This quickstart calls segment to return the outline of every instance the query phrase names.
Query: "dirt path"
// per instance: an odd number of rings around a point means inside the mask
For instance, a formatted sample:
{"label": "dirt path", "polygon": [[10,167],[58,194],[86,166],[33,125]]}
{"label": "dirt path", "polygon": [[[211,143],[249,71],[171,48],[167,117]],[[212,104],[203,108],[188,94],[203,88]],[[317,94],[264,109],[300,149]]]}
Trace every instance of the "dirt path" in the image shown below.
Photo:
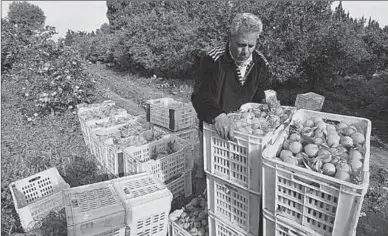
{"label": "dirt path", "polygon": [[[180,86],[173,88],[160,88],[165,81],[154,79],[145,80],[128,75],[124,75],[105,69],[103,65],[90,65],[89,72],[96,81],[97,86],[104,92],[105,99],[111,99],[121,106],[127,109],[129,114],[136,115],[145,115],[145,111],[144,102],[148,99],[152,99],[164,97],[171,97],[178,100],[189,101],[189,93],[187,88],[183,91]],[[388,230],[388,197],[388,150],[384,144],[372,142],[371,146],[370,167],[371,168],[369,189],[365,197],[362,211],[357,230],[357,236],[384,236]]]}

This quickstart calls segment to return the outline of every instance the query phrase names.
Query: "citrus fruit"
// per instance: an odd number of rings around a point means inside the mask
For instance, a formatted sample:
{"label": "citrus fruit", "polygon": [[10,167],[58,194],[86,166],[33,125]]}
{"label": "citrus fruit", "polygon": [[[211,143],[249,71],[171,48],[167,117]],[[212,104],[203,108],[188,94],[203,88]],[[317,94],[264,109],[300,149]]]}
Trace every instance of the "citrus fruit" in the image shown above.
{"label": "citrus fruit", "polygon": [[300,141],[301,139],[301,138],[300,134],[296,133],[292,133],[289,137],[289,140],[294,141]]}
{"label": "citrus fruit", "polygon": [[309,119],[307,120],[306,121],[304,125],[306,127],[313,127],[315,125],[313,120]]}
{"label": "citrus fruit", "polygon": [[322,169],[323,173],[327,175],[332,176],[336,173],[336,169],[334,164],[330,163],[325,163],[322,167]]}
{"label": "citrus fruit", "polygon": [[356,130],[350,127],[346,127],[348,128],[344,128],[342,131],[342,134],[348,136],[350,136],[356,132]]}
{"label": "citrus fruit", "polygon": [[347,136],[342,136],[340,139],[340,144],[344,146],[345,147],[352,147],[353,145],[353,139],[351,137]]}
{"label": "citrus fruit", "polygon": [[362,160],[363,158],[363,157],[360,151],[352,149],[352,150],[349,151],[349,160]]}
{"label": "citrus fruit", "polygon": [[343,129],[349,126],[344,122],[340,122],[340,123],[336,125],[336,129],[339,130]]}
{"label": "citrus fruit", "polygon": [[307,144],[304,148],[305,153],[310,157],[314,157],[318,155],[317,154],[319,150],[318,146],[315,144]]}
{"label": "citrus fruit", "polygon": [[283,145],[283,149],[288,150],[289,150],[289,146],[292,141],[291,140],[287,140],[285,141],[284,141]]}
{"label": "citrus fruit", "polygon": [[289,150],[294,154],[296,154],[300,152],[301,150],[302,152],[302,148],[303,148],[301,143],[297,141],[292,141],[294,142],[291,142],[289,146]]}
{"label": "citrus fruit", "polygon": [[322,144],[324,141],[322,138],[317,137],[316,136],[313,140],[316,145]]}
{"label": "citrus fruit", "polygon": [[292,158],[293,154],[290,150],[282,150],[280,154],[280,158],[284,160],[285,157],[287,157],[291,156]]}
{"label": "citrus fruit", "polygon": [[352,138],[354,143],[361,144],[365,142],[365,138],[363,134],[359,132],[357,132],[353,134],[352,133],[351,138]]}
{"label": "citrus fruit", "polygon": [[353,172],[357,173],[362,169],[363,165],[363,163],[359,160],[358,160],[352,159],[354,160],[349,160],[349,164]]}
{"label": "citrus fruit", "polygon": [[351,182],[350,181],[350,174],[348,172],[344,171],[337,171],[334,177],[343,181]]}

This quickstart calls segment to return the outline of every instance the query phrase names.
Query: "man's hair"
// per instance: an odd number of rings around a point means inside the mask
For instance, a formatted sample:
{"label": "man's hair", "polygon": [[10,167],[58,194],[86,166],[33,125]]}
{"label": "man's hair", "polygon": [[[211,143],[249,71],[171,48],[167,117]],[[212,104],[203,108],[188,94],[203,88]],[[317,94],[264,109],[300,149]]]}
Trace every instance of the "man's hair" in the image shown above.
{"label": "man's hair", "polygon": [[241,33],[255,33],[259,36],[262,31],[262,22],[258,17],[253,14],[249,13],[238,13],[233,19],[230,25],[229,30],[229,34],[232,36],[237,35]]}

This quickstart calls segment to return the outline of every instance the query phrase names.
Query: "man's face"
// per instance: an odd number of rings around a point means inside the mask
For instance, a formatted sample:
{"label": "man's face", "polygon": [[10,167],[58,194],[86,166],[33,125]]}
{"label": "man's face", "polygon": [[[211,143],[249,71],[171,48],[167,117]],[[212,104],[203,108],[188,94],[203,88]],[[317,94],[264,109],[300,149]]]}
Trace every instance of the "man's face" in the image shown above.
{"label": "man's face", "polygon": [[255,33],[240,33],[242,34],[235,35],[230,37],[230,50],[232,55],[236,62],[243,62],[247,60],[255,49],[257,40],[257,34]]}

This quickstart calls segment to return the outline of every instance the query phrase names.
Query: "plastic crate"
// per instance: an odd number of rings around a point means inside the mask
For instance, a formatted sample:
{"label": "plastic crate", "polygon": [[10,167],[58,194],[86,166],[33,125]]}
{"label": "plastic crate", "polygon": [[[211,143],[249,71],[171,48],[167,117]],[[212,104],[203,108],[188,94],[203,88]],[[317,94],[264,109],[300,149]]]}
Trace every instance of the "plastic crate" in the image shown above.
{"label": "plastic crate", "polygon": [[[108,103],[108,105],[102,105],[84,109],[80,108],[78,111],[78,116],[81,128],[82,133],[84,137],[85,144],[88,146],[90,145],[90,131],[88,128],[86,123],[90,123],[88,124],[99,122],[104,122],[108,118],[116,116],[123,116],[128,115],[127,111],[124,109],[111,104],[112,103]],[[94,116],[92,117],[89,116],[88,113],[94,113]],[[106,111],[102,111],[102,109],[106,109]]]}
{"label": "plastic crate", "polygon": [[172,194],[155,175],[148,173],[142,173],[111,180],[122,202],[124,202],[126,213],[126,218],[125,223],[131,229],[128,236],[137,236],[141,235],[154,236],[166,236],[168,224],[168,215],[171,209],[171,203],[173,198]]}
{"label": "plastic crate", "polygon": [[162,132],[175,135],[180,138],[189,142],[193,151],[192,152],[192,158],[187,159],[186,168],[186,170],[193,169],[195,160],[199,158],[199,141],[200,143],[199,136],[199,132],[198,128],[192,128],[174,132],[169,131],[166,129],[155,126],[154,125],[154,129],[159,131]]}
{"label": "plastic crate", "polygon": [[[190,144],[186,141],[173,135],[165,135],[162,139],[137,147],[129,147],[123,150],[125,165],[124,170],[126,174],[149,172],[154,174],[163,182],[168,180],[175,176],[186,172],[188,167],[187,160],[192,159],[192,152]],[[151,159],[153,153],[166,148],[169,142],[174,142],[177,147],[177,151],[171,154],[162,157],[155,160]]]}
{"label": "plastic crate", "polygon": [[71,187],[63,180],[57,169],[54,167],[26,178],[12,182],[9,186],[13,200],[13,203],[20,220],[22,227],[27,232],[35,228],[39,223],[41,219],[48,215],[49,211],[57,211],[63,208],[63,204],[62,191]]}
{"label": "plastic crate", "polygon": [[[230,225],[230,223],[222,220],[213,214],[209,212],[208,220],[209,224],[209,236],[258,236],[250,233],[242,232],[240,229]],[[267,236],[273,236],[271,235],[264,235]]]}
{"label": "plastic crate", "polygon": [[288,135],[286,131],[282,133],[277,141],[263,152],[263,201],[263,208],[269,211],[272,215],[285,217],[308,229],[312,229],[321,235],[332,235],[351,236],[355,235],[357,225],[363,200],[369,185],[369,169],[370,147],[371,122],[366,119],[306,110],[300,110],[295,113],[293,119],[299,121],[304,121],[310,117],[319,117],[333,121],[342,122],[349,124],[360,124],[365,127],[364,131],[366,138],[365,143],[364,164],[361,173],[362,180],[359,185],[344,181],[303,168],[296,166],[292,166],[284,162],[275,159],[274,157],[281,149],[283,143]]}
{"label": "plastic crate", "polygon": [[[90,151],[95,157],[103,166],[107,167],[107,154],[105,149],[104,140],[100,138],[101,136],[106,135],[106,136],[110,135],[114,136],[115,134],[119,132],[119,129],[127,124],[128,123],[123,123],[125,124],[121,124],[110,127],[104,128],[100,128],[92,129],[90,133],[90,146],[89,144]],[[130,123],[132,122],[127,122]]]}
{"label": "plastic crate", "polygon": [[[212,124],[203,123],[203,146],[204,170],[211,174],[219,177],[233,184],[236,184],[257,194],[261,194],[261,163],[260,158],[262,151],[269,142],[274,141],[283,130],[289,126],[292,114],[296,109],[292,107],[283,106],[282,108],[289,110],[291,114],[289,118],[283,122],[280,126],[273,131],[263,135],[251,135],[236,131],[234,132],[236,141],[227,140],[220,137]],[[242,111],[261,106],[263,106],[263,104],[248,103],[241,106],[240,110]]]}
{"label": "plastic crate", "polygon": [[[120,127],[125,125],[126,124],[136,121],[137,117],[124,113],[123,113],[116,115],[97,120],[90,120],[85,122],[85,134],[88,139],[88,143],[91,144],[92,140],[92,135],[91,133],[96,130],[106,129],[112,127]],[[95,150],[90,147],[93,155],[95,154],[94,152]],[[106,125],[106,127],[102,126]]]}
{"label": "plastic crate", "polygon": [[111,182],[109,181],[102,182],[73,188],[64,191],[64,198],[67,220],[68,236],[91,235],[98,235],[100,234],[105,235],[105,233],[113,230],[113,232],[118,229],[125,227],[125,209],[121,200],[118,196]]}
{"label": "plastic crate", "polygon": [[120,227],[120,228],[109,230],[105,232],[96,234],[94,235],[90,235],[93,236],[127,236],[127,235],[130,230],[128,227]]}
{"label": "plastic crate", "polygon": [[259,226],[258,225],[259,220],[261,195],[258,195],[245,190],[238,186],[229,184],[229,183],[217,177],[207,173],[206,179],[208,206],[209,212],[215,215],[222,220],[242,232],[246,233],[250,233],[254,235],[258,235]]}
{"label": "plastic crate", "polygon": [[147,101],[146,110],[146,120],[151,123],[164,127],[172,131],[178,131],[186,128],[193,127],[194,123],[195,111],[191,103],[185,103],[176,101],[171,98],[161,98]]}
{"label": "plastic crate", "polygon": [[315,232],[310,232],[312,231],[308,229],[303,227],[302,228],[298,228],[298,227],[294,222],[280,216],[276,217],[272,215],[268,212],[264,210],[263,213],[263,235],[280,236],[315,236],[320,235]]}
{"label": "plastic crate", "polygon": [[232,141],[221,138],[216,132],[213,125],[211,125],[204,123],[203,132],[203,137],[204,141],[203,145],[204,167],[205,171],[211,174],[219,177],[231,183],[253,191],[257,194],[261,194],[261,184],[260,180],[261,172],[261,167],[260,158],[262,150],[272,139],[273,135],[269,133],[263,137],[254,136],[238,132],[235,132],[235,137],[237,142]]}
{"label": "plastic crate", "polygon": [[165,184],[172,194],[174,199],[181,196],[188,197],[192,195],[192,172],[191,170],[184,173],[176,179],[165,182]]}
{"label": "plastic crate", "polygon": [[169,232],[168,236],[193,236],[181,226],[177,223],[171,220],[169,220]]}
{"label": "plastic crate", "polygon": [[325,97],[315,93],[311,92],[303,94],[298,94],[296,98],[295,105],[298,109],[305,109],[310,110],[319,111],[322,109],[325,98]]}

